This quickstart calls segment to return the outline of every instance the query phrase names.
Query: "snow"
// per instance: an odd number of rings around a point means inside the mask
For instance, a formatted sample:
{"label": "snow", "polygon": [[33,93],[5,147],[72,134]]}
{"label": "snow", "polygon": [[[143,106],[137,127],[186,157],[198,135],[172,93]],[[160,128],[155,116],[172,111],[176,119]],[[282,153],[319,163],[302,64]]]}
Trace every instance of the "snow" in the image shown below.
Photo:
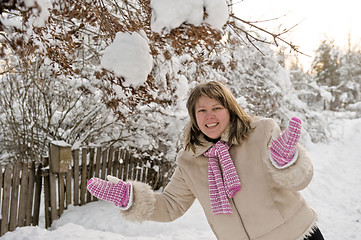
{"label": "snow", "polygon": [[[223,0],[187,0],[183,1],[173,0],[151,0],[152,14],[151,25],[152,31],[164,34],[168,33],[173,29],[178,27],[184,23],[192,24],[198,26],[204,23],[216,29],[221,29],[226,23],[229,17],[227,3]],[[113,42],[104,50],[101,62],[101,67],[113,72],[116,76],[124,78],[123,86],[127,87],[131,86],[135,88],[144,84],[152,69],[153,61],[145,32],[136,33],[118,32]],[[114,89],[119,97],[125,97],[119,87]],[[204,20],[203,18],[206,11],[207,16]]]}
{"label": "snow", "polygon": [[339,136],[339,139],[330,141],[329,143],[322,143],[311,146],[309,150],[314,163],[315,173],[312,181],[309,187],[304,192],[305,196],[309,201],[310,205],[317,209],[319,216],[319,225],[325,234],[327,239],[361,239],[361,200],[360,196],[361,188],[361,163],[360,159],[361,153],[360,145],[361,141],[361,118],[351,120],[349,119],[342,119],[332,123],[333,125],[334,136]]}
{"label": "snow", "polygon": [[[123,86],[130,86],[137,87],[142,85],[146,82],[148,74],[151,72],[153,64],[153,59],[150,53],[150,49],[145,34],[140,34],[135,32],[131,33],[124,32],[118,32],[112,44],[105,49],[101,61],[101,66],[106,69],[114,72],[118,76],[124,78]],[[118,89],[116,89],[118,95],[122,95]]]}
{"label": "snow", "polygon": [[28,8],[33,7],[32,14],[33,12],[32,20],[31,22],[33,26],[40,27],[44,26],[50,14],[48,8],[50,7],[51,3],[49,0],[25,0],[24,3],[24,5]]}
{"label": "snow", "polygon": [[169,33],[173,29],[179,27],[183,22],[196,25],[200,25],[203,19],[203,6],[202,1],[196,0],[197,1],[191,0],[180,1],[176,0],[151,0],[152,14],[152,18],[151,25],[152,31],[160,33]]}
{"label": "snow", "polygon": [[61,147],[71,147],[71,145],[62,140],[57,140],[59,141],[52,141],[51,143],[54,145]]}
{"label": "snow", "polygon": [[[225,0],[185,0],[181,1],[177,0],[151,0],[152,13],[151,26],[152,31],[162,34],[168,34],[172,30],[184,23],[192,24],[196,26],[200,26],[203,23],[209,24],[212,28],[221,29],[226,23],[229,17],[227,4]],[[203,20],[204,14],[207,13],[207,17]]]}
{"label": "snow", "polygon": [[[353,239],[361,239],[361,200],[360,196],[361,188],[361,163],[360,159],[361,151],[359,144],[361,140],[361,118],[353,119],[342,119],[330,118],[335,136],[327,143],[310,144],[306,146],[313,161],[314,167],[314,176],[311,183],[302,193],[308,202],[316,211],[318,215],[318,224],[326,240]],[[181,239],[198,240],[212,240],[216,239],[207,223],[200,204],[196,201],[184,216],[170,223],[159,223],[153,222],[133,223],[124,220],[117,209],[113,204],[101,201],[97,201],[81,206],[70,206],[59,219],[54,222],[51,228],[47,230],[42,226],[36,226],[18,228],[13,232],[6,233],[1,239],[6,240],[16,240],[21,239],[26,240],[69,239],[67,240],[96,239],[111,240],[116,239],[139,240],[177,240]]]}
{"label": "snow", "polygon": [[216,29],[220,29],[225,25],[227,21],[229,16],[228,11],[228,7],[226,1],[222,0],[204,0],[204,4],[205,10],[208,15],[204,22],[209,24],[212,28]]}
{"label": "snow", "polygon": [[[361,151],[360,147],[361,137],[361,118],[351,119],[336,117],[329,113],[319,112],[307,112],[311,115],[315,115],[315,119],[323,119],[328,122],[319,122],[330,130],[328,142],[314,144],[307,140],[306,146],[313,161],[315,171],[313,180],[307,189],[301,191],[309,203],[316,211],[319,217],[318,225],[327,240],[346,239],[361,239],[361,200],[360,196],[361,188]],[[82,206],[70,206],[58,220],[54,222],[50,229],[44,229],[44,212],[41,216],[40,226],[22,227],[5,234],[1,239],[8,240],[29,239],[33,240],[58,239],[76,240],[81,239],[92,239],[167,240],[189,239],[194,240],[212,240],[216,239],[208,225],[202,209],[197,200],[184,216],[171,223],[145,222],[141,224],[128,222],[122,218],[117,208],[110,203],[99,201]],[[197,82],[188,81],[196,71],[197,67],[190,55],[174,56],[163,64],[159,61],[162,55],[158,56],[158,68],[153,70],[153,60],[145,33],[123,33],[119,32],[112,43],[104,50],[100,66],[124,78],[123,86],[139,87],[144,84],[152,70],[156,71],[158,79],[166,79],[167,74],[173,74],[177,80],[175,94],[178,98],[176,111],[172,109],[161,109],[159,110],[172,112],[167,119],[163,114],[155,115],[158,111],[151,111],[158,106],[148,106],[142,111],[154,114],[147,117],[169,124],[166,132],[178,139],[178,131],[182,126],[181,121],[187,114],[184,101],[189,91]],[[152,13],[151,30],[164,35],[184,23],[197,25],[209,24],[211,28],[221,29],[228,21],[228,12],[226,0],[151,0]],[[262,81],[272,90],[287,92],[285,99],[300,109],[309,109],[293,96],[292,86],[287,72],[280,68],[272,66],[273,61],[268,58],[261,61],[257,54],[240,47],[239,51],[234,51],[233,56],[223,55],[217,56],[226,67],[230,59],[238,61],[238,69],[220,76],[214,71],[209,71],[208,79],[217,79],[228,78],[228,83],[235,89],[240,89],[244,81],[238,80],[251,78],[253,86]],[[30,24],[34,27],[42,26],[47,22],[51,0],[27,0],[23,2],[28,6],[38,5],[40,9],[33,8]],[[2,18],[1,21],[8,26],[15,26],[20,29],[22,25],[20,18]],[[332,96],[327,88],[319,86],[315,83],[309,85],[320,91],[324,99],[331,101]],[[136,137],[137,147],[156,148],[150,140]],[[250,105],[247,101],[246,95],[239,94],[236,101],[244,108]],[[121,86],[113,86],[118,98],[128,97]],[[85,83],[77,79],[68,83],[74,87]],[[110,120],[105,119],[107,124],[114,121],[113,115],[103,113]],[[144,116],[140,117],[138,125],[147,126]],[[120,135],[116,127],[111,126],[111,134]],[[80,140],[73,145],[73,150],[81,146]],[[290,115],[284,106],[279,112]],[[351,106],[356,109],[361,109],[360,103]],[[305,122],[305,127],[312,126],[314,122]],[[45,64],[50,66],[51,59],[45,59]],[[162,92],[150,92],[155,97]],[[32,34],[32,27],[29,26],[28,36]],[[110,129],[103,128],[102,136]],[[57,43],[49,35],[49,42]],[[157,126],[151,127],[152,131],[157,130]],[[45,48],[39,41],[39,48]],[[53,120],[62,115],[61,111]],[[252,69],[253,63],[258,71]],[[124,113],[130,110],[123,108]],[[272,71],[275,67],[279,71]],[[247,76],[247,72],[254,74]],[[104,140],[110,136],[103,136]],[[202,51],[199,45],[197,50]],[[145,106],[138,105],[140,109]],[[15,109],[21,108],[15,105]]]}

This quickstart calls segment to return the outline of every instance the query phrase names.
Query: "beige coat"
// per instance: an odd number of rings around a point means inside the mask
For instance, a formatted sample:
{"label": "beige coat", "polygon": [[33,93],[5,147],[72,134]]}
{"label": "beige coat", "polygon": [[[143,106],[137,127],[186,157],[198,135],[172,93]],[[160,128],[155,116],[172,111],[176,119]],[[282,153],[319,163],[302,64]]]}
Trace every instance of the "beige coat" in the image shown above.
{"label": "beige coat", "polygon": [[[204,146],[197,147],[195,155],[192,151],[180,151],[177,159],[178,165],[170,182],[162,193],[154,193],[146,184],[138,182],[132,182],[134,193],[134,202],[132,208],[122,213],[130,220],[141,221],[148,220],[164,222],[172,221],[183,215],[197,198],[200,203],[207,218],[208,222],[217,238],[221,240],[293,240],[302,239],[313,231],[316,217],[314,212],[306,203],[298,191],[306,187],[311,180],[313,173],[313,166],[304,149],[298,144],[298,160],[288,168],[280,170],[274,167],[269,160],[269,148],[271,139],[279,136],[280,130],[277,124],[270,119],[255,117],[252,121],[252,125],[255,129],[249,135],[248,139],[240,145],[233,144],[230,149],[230,153],[241,181],[242,187],[230,201],[234,214],[225,214],[213,215],[211,211],[208,183],[208,158],[202,155],[213,143],[204,141]],[[222,140],[227,140],[227,130],[222,136]]]}

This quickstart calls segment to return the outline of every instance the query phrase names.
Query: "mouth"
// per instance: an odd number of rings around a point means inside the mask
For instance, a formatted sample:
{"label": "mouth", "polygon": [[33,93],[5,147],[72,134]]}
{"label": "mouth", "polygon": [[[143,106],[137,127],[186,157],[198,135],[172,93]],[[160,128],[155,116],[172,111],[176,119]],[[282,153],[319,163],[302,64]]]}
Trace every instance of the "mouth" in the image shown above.
{"label": "mouth", "polygon": [[206,124],[205,126],[208,128],[214,127],[218,125],[220,123],[213,123],[211,124]]}

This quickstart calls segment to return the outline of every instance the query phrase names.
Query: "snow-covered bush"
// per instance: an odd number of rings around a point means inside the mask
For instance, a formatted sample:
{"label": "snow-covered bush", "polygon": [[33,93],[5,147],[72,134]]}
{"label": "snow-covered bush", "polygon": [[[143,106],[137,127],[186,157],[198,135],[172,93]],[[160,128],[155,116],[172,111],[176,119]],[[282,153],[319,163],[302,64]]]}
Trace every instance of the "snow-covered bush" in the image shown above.
{"label": "snow-covered bush", "polygon": [[[38,160],[42,154],[46,154],[48,141],[65,140],[75,148],[89,144],[127,148],[140,157],[144,156],[161,161],[173,161],[179,147],[182,130],[188,120],[185,104],[189,90],[200,82],[211,80],[221,81],[229,87],[243,108],[251,114],[275,118],[284,128],[291,116],[296,115],[305,120],[306,131],[309,117],[317,122],[318,115],[307,109],[307,105],[297,95],[288,73],[280,64],[268,45],[261,44],[254,33],[245,31],[241,21],[234,17],[228,18],[229,14],[225,0],[182,1],[142,0],[120,1],[113,0],[95,1],[84,0],[78,1],[45,1],[35,0],[31,6],[17,3],[17,11],[2,13],[1,25],[5,33],[1,38],[2,68],[1,80],[2,86],[0,120],[3,134],[0,152],[9,159],[26,158]],[[172,21],[165,21],[171,12]]]}

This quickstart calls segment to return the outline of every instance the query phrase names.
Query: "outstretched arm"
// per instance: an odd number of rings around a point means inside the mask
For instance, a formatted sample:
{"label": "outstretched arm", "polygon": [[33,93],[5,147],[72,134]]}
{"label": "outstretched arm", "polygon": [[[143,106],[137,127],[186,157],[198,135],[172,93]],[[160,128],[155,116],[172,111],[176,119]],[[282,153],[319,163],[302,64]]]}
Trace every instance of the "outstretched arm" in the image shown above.
{"label": "outstretched arm", "polygon": [[110,176],[107,177],[109,181],[105,181],[98,178],[93,178],[88,181],[88,191],[98,198],[113,203],[122,210],[121,212],[125,219],[132,221],[140,222],[148,220],[162,222],[167,222],[172,221],[183,215],[187,211],[194,201],[195,197],[182,177],[182,172],[179,168],[177,168],[170,181],[163,192],[155,193],[148,184],[137,181],[133,181],[125,182],[117,178]]}
{"label": "outstretched arm", "polygon": [[270,149],[270,158],[274,166],[278,168],[284,168],[289,166],[293,164],[296,160],[298,156],[297,145],[300,138],[301,132],[301,120],[296,117],[294,117],[290,120],[288,128],[282,133],[282,135],[275,140],[273,140]]}
{"label": "outstretched arm", "polygon": [[290,122],[288,127],[282,134],[278,126],[274,121],[270,121],[272,130],[271,131],[271,135],[269,141],[269,157],[266,162],[266,163],[274,181],[280,186],[295,191],[303,190],[311,181],[313,174],[313,166],[310,158],[306,150],[302,145],[298,143],[299,141],[301,130],[301,121],[297,118],[293,117]]}

